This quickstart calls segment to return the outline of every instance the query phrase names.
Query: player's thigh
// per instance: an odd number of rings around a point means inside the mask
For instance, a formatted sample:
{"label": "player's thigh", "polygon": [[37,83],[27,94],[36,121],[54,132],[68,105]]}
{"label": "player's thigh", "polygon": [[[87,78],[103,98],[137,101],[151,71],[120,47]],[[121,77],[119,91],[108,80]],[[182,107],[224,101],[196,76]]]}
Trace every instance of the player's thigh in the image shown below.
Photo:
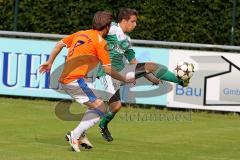
{"label": "player's thigh", "polygon": [[100,94],[95,88],[93,84],[89,82],[85,79],[84,78],[80,78],[80,79],[74,81],[67,84],[61,84],[61,85],[65,92],[71,96],[75,101],[81,104],[90,103],[99,103],[102,101],[101,98]]}
{"label": "player's thigh", "polygon": [[106,97],[107,98],[106,101],[109,101],[113,95],[115,95],[120,88],[121,82],[112,78],[111,76],[107,75],[100,77],[100,82],[101,82],[103,86],[105,91]]}

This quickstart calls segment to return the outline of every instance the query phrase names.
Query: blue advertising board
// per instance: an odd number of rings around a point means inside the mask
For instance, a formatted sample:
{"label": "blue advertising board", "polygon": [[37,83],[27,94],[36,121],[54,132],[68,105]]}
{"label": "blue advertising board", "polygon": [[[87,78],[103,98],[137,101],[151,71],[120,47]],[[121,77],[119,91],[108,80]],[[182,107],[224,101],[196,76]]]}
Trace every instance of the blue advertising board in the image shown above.
{"label": "blue advertising board", "polygon": [[[57,74],[45,74],[41,75],[38,71],[39,66],[47,60],[51,51],[55,45],[57,41],[41,40],[35,40],[15,38],[0,38],[0,95],[28,96],[35,97],[57,98],[62,99],[68,99],[72,98],[60,90],[58,90],[58,85],[55,85],[56,88],[49,84],[51,78],[57,80],[59,75]],[[158,94],[158,91],[164,90],[164,88],[153,86],[146,82],[146,85],[137,85],[131,89],[127,86],[121,89],[121,97],[124,102],[128,102],[128,94],[132,92],[134,93],[134,103],[146,104],[165,105],[167,100],[166,94]],[[169,53],[168,49],[149,48],[141,47],[133,47],[136,53],[136,58],[141,62],[145,62],[149,61],[154,62],[168,66],[169,58]],[[53,66],[51,73],[52,73],[57,69],[64,64],[67,51],[66,49],[63,49],[56,59]],[[143,82],[145,84],[145,80],[138,80]],[[50,75],[55,77],[50,77]],[[101,90],[101,87],[98,88]]]}

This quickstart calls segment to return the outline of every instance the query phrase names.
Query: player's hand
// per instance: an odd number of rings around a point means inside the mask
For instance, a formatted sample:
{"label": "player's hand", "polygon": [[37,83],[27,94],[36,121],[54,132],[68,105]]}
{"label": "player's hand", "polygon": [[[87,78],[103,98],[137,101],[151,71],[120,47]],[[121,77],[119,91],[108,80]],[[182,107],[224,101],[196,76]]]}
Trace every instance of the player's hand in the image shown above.
{"label": "player's hand", "polygon": [[47,62],[43,63],[39,68],[39,72],[42,74],[46,72],[50,72],[52,65],[51,63]]}

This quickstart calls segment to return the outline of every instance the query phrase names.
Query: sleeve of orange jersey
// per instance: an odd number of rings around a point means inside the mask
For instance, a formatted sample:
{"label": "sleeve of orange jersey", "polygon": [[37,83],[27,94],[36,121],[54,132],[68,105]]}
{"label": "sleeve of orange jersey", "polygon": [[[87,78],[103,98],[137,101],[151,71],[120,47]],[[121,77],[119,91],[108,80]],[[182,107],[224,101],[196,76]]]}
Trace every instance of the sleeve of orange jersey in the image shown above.
{"label": "sleeve of orange jersey", "polygon": [[111,65],[110,56],[109,51],[107,49],[107,45],[106,41],[102,39],[101,42],[99,42],[96,46],[97,54],[98,58],[101,62],[103,66],[110,65]]}
{"label": "sleeve of orange jersey", "polygon": [[64,38],[61,40],[66,46],[68,49],[72,44],[72,43],[75,33],[70,35],[69,35]]}

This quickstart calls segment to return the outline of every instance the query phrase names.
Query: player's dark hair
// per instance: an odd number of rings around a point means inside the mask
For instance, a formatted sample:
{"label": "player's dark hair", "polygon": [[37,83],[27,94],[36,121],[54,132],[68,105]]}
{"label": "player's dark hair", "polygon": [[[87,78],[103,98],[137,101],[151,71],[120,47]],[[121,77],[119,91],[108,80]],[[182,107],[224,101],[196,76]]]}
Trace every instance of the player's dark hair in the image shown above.
{"label": "player's dark hair", "polygon": [[138,12],[134,9],[127,8],[124,8],[120,9],[120,10],[118,14],[118,22],[120,23],[123,19],[128,20],[130,19],[132,15],[133,15],[137,16],[138,14]]}
{"label": "player's dark hair", "polygon": [[92,25],[93,29],[101,31],[102,30],[107,26],[110,26],[112,19],[112,13],[108,11],[99,11],[97,12],[96,12],[93,18],[93,22]]}

